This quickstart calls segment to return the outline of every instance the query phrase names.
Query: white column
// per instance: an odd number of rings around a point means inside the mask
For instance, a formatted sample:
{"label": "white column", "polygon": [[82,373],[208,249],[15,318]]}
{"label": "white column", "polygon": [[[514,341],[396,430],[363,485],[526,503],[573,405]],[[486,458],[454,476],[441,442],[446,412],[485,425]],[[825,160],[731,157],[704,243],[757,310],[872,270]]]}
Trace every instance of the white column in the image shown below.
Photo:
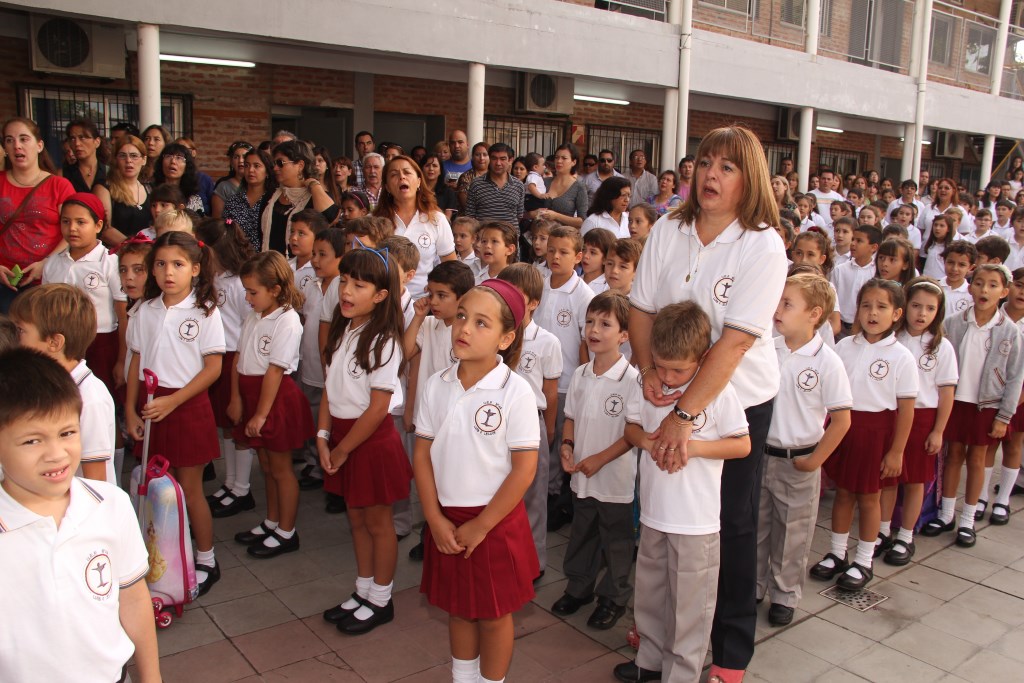
{"label": "white column", "polygon": [[918,179],[920,173],[924,127],[929,52],[930,48],[930,33],[933,0],[922,0],[922,29],[920,43],[919,62],[919,71],[917,81],[917,89],[916,108],[914,124],[914,137],[913,158],[910,178]]}
{"label": "white column", "polygon": [[979,180],[979,187],[983,188],[988,184],[991,179],[994,159],[995,135],[984,135],[984,140]]}
{"label": "white column", "polygon": [[807,0],[806,7],[805,44],[805,52],[813,55],[817,54],[820,22],[820,6],[821,0]]}
{"label": "white column", "polygon": [[139,93],[139,126],[140,130],[154,124],[162,125],[161,106],[161,91],[159,26],[150,24],[138,24],[137,29],[137,50]]}
{"label": "white column", "polygon": [[678,97],[678,90],[674,88],[666,88],[664,94],[661,152],[661,170],[676,169],[676,164],[683,157],[675,156],[677,149],[677,131],[678,117],[677,113]]}
{"label": "white column", "polygon": [[914,179],[917,183],[917,176],[913,173],[914,153],[914,132],[912,124],[904,124],[903,129],[903,143],[901,164],[900,177],[899,182],[905,179]]}
{"label": "white column", "polygon": [[[1001,92],[1001,84],[1007,46],[1012,0],[1002,0],[993,57],[990,61],[991,75],[990,92],[993,97],[999,97]],[[980,184],[983,188],[991,180],[994,158],[995,135],[985,135],[980,173]]]}
{"label": "white column", "polygon": [[692,58],[692,38],[693,0],[681,0],[680,27],[680,48],[678,88],[677,122],[675,159],[680,159],[685,156],[688,137],[688,118],[690,87],[690,74]]}
{"label": "white column", "polygon": [[485,84],[485,66],[480,63],[469,63],[467,125],[466,133],[471,145],[484,140],[484,106]]}
{"label": "white column", "polygon": [[[814,107],[801,107],[800,128],[796,164],[798,176],[799,188],[804,189],[808,187],[808,183],[811,172],[811,148],[814,132]],[[810,55],[816,55],[818,50],[818,43],[820,19],[820,0],[807,0],[806,7],[805,42],[805,52]]]}

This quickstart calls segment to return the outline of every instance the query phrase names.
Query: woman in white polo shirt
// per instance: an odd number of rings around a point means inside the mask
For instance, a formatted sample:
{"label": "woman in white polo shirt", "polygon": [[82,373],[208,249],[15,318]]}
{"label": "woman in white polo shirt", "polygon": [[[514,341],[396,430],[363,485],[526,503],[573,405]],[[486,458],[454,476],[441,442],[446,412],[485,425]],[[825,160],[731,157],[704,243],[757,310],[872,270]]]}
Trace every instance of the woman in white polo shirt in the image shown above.
{"label": "woman in white polo shirt", "polygon": [[[718,598],[711,639],[714,660],[709,681],[725,683],[740,680],[753,653],[756,610],[754,601],[757,515],[762,455],[779,382],[779,372],[771,337],[773,315],[785,284],[787,261],[783,244],[771,227],[779,224],[779,216],[761,143],[749,129],[732,125],[711,131],[702,141],[696,155],[697,165],[687,202],[658,221],[652,229],[638,267],[630,298],[633,309],[629,325],[633,356],[644,378],[644,399],[661,406],[676,404],[661,425],[661,437],[654,447],[684,463],[693,420],[731,381],[743,404],[750,427],[751,455],[726,462],[721,487],[721,568]],[[650,338],[655,316],[662,307],[685,300],[697,301],[711,318],[713,343],[698,373],[684,393],[662,394],[652,362]]]}

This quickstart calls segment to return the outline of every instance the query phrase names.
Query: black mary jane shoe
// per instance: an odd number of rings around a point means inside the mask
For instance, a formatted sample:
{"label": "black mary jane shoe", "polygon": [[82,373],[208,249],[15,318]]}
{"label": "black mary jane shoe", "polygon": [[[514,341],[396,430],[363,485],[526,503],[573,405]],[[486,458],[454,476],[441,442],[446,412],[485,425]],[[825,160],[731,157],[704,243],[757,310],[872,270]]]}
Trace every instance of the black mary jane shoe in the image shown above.
{"label": "black mary jane shoe", "polygon": [[[841,576],[837,579],[836,584],[840,589],[851,591],[856,591],[864,588],[873,578],[873,570],[869,567],[865,567],[854,561]],[[858,569],[861,575],[859,578],[854,578],[849,572],[853,569]]]}
{"label": "black mary jane shoe", "polygon": [[575,613],[583,606],[590,603],[595,599],[593,593],[584,598],[577,598],[565,592],[552,606],[551,610],[554,614],[562,616],[567,616]]}
{"label": "black mary jane shoe", "polygon": [[907,543],[901,540],[897,539],[886,553],[883,559],[885,563],[894,566],[903,566],[909,563],[915,553],[916,548],[914,542]]}
{"label": "black mary jane shoe", "polygon": [[879,532],[873,551],[873,558],[876,558],[885,553],[893,546],[894,540],[894,536],[892,535],[887,536]]}
{"label": "black mary jane shoe", "polygon": [[975,521],[982,521],[988,505],[988,501],[984,500],[979,500],[976,506],[974,517]]}
{"label": "black mary jane shoe", "polygon": [[418,543],[409,550],[408,555],[409,558],[414,561],[422,562],[424,558],[424,545],[422,539]]}
{"label": "black mary jane shoe", "polygon": [[339,632],[349,635],[359,635],[367,633],[379,626],[391,622],[394,618],[394,605],[392,599],[385,606],[380,607],[368,601],[364,602],[365,606],[373,612],[370,618],[363,620],[356,618],[354,612],[347,618],[336,625]]}
{"label": "black mary jane shoe", "polygon": [[644,669],[636,665],[635,661],[618,664],[613,670],[613,674],[617,680],[626,683],[649,683],[655,681],[661,681],[662,672]]}
{"label": "black mary jane shoe", "polygon": [[217,491],[205,497],[211,509],[218,504],[221,498],[226,495],[231,495],[231,492],[229,488],[225,486],[221,486]]}
{"label": "black mary jane shoe", "polygon": [[243,545],[249,546],[262,542],[264,538],[273,533],[272,529],[266,526],[265,522],[261,522],[258,527],[263,532],[259,533],[248,530],[236,533],[234,537],[235,541]]}
{"label": "black mary jane shoe", "polygon": [[195,571],[202,571],[207,573],[207,578],[202,582],[198,584],[198,592],[197,597],[203,596],[211,589],[214,584],[220,580],[221,574],[219,564],[215,564],[211,567],[206,565],[195,564]]}
{"label": "black mary jane shoe", "polygon": [[274,546],[269,546],[265,544],[268,537],[264,538],[260,543],[251,545],[247,549],[247,553],[251,556],[261,559],[267,559],[275,557],[282,554],[297,551],[300,546],[299,536],[296,530],[290,538],[284,538],[276,530],[270,535],[278,541],[278,545]]}
{"label": "black mary jane shoe", "polygon": [[960,547],[973,547],[976,543],[976,538],[977,538],[975,529],[967,527],[961,527],[957,529],[956,540],[956,545]]}
{"label": "black mary jane shoe", "polygon": [[952,531],[956,528],[954,520],[952,520],[947,523],[942,522],[938,517],[927,522],[921,530],[921,535],[928,537],[934,537],[947,532]]}
{"label": "black mary jane shoe", "polygon": [[338,494],[327,493],[326,496],[325,512],[328,514],[339,514],[347,511],[347,506],[344,498]]}
{"label": "black mary jane shoe", "polygon": [[336,606],[324,611],[322,615],[324,620],[333,624],[338,624],[345,620],[355,612],[358,608],[367,603],[354,591],[351,595],[351,599],[355,600],[358,604],[355,608],[351,609],[344,608],[341,603]]}
{"label": "black mary jane shoe", "polygon": [[789,607],[776,603],[772,603],[769,608],[768,617],[769,623],[773,626],[784,626],[788,625],[792,622],[795,612],[794,608]]}
{"label": "black mary jane shoe", "polygon": [[1010,516],[1010,510],[1008,506],[1002,504],[997,503],[993,504],[989,519],[990,523],[994,525],[1004,525],[1008,524]]}
{"label": "black mary jane shoe", "polygon": [[323,487],[323,479],[311,476],[312,475],[303,475],[298,480],[299,489],[303,491],[315,490]]}
{"label": "black mary jane shoe", "polygon": [[[845,571],[849,565],[846,557],[840,558],[830,552],[820,561],[812,567],[809,573],[812,578],[824,581],[831,581],[838,575]],[[832,567],[825,564],[826,560],[832,560]]]}
{"label": "black mary jane shoe", "polygon": [[251,492],[241,496],[236,496],[231,493],[227,494],[215,503],[211,505],[211,515],[215,518],[227,518],[238,514],[243,511],[255,509],[255,502]]}
{"label": "black mary jane shoe", "polygon": [[588,619],[587,624],[588,627],[599,630],[608,630],[612,628],[625,612],[626,607],[617,605],[610,601],[602,599],[594,611]]}

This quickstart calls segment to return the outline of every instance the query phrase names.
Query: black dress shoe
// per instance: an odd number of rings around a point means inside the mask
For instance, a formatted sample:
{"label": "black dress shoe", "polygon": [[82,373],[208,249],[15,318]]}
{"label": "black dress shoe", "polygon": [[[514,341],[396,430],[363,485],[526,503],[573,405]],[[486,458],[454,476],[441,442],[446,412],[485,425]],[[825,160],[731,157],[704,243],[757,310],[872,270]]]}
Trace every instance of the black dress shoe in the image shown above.
{"label": "black dress shoe", "polygon": [[[843,590],[854,591],[864,588],[873,578],[873,572],[871,568],[863,566],[853,561],[849,567],[836,581],[836,585]],[[860,571],[860,578],[855,578],[849,572],[855,568]]]}
{"label": "black dress shoe", "polygon": [[979,500],[976,506],[974,517],[975,521],[982,521],[988,505],[988,501],[984,500]]}
{"label": "black dress shoe", "polygon": [[202,571],[207,573],[207,578],[202,582],[198,584],[198,598],[206,594],[216,582],[220,580],[221,574],[219,564],[215,564],[211,567],[206,565],[202,565],[196,564],[194,568],[198,571]]}
{"label": "black dress shoe", "polygon": [[1008,524],[1010,515],[1010,510],[1008,506],[998,503],[992,504],[992,509],[990,515],[990,523],[994,525],[1004,525]]}
{"label": "black dress shoe", "polygon": [[274,531],[261,522],[259,526],[261,533],[255,533],[250,530],[243,531],[238,533],[234,536],[234,540],[240,544],[249,546],[260,542]]}
{"label": "black dress shoe", "polygon": [[394,620],[394,609],[393,600],[390,600],[385,606],[379,607],[368,601],[363,604],[372,611],[373,615],[364,621],[357,618],[353,614],[343,621],[337,624],[337,629],[341,632],[350,635],[359,635],[367,633],[379,626]]}
{"label": "black dress shoe", "polygon": [[792,622],[795,610],[792,608],[776,603],[771,603],[768,615],[768,619],[770,624],[774,626],[783,626],[788,625]]}
{"label": "black dress shoe", "polygon": [[661,672],[640,668],[634,661],[620,664],[613,669],[613,674],[617,680],[626,683],[648,683],[654,681],[661,681]]}
{"label": "black dress shoe", "polygon": [[311,490],[315,490],[323,487],[323,479],[310,476],[311,475],[305,475],[298,479],[299,488],[304,491]]}
{"label": "black dress shoe", "polygon": [[876,558],[886,552],[892,547],[894,540],[894,535],[889,535],[887,536],[879,532],[875,545],[873,553],[873,558]]}
{"label": "black dress shoe", "polygon": [[956,545],[962,547],[973,547],[976,543],[976,533],[973,528],[963,527],[957,528]]}
{"label": "black dress shoe", "polygon": [[421,539],[421,541],[411,548],[407,556],[412,560],[417,561],[423,561],[424,557],[424,545]]}
{"label": "black dress shoe", "polygon": [[207,503],[210,505],[211,509],[217,504],[223,495],[230,495],[231,493],[230,489],[226,486],[222,486],[213,494],[206,496]]}
{"label": "black dress shoe", "polygon": [[327,493],[326,496],[326,501],[325,512],[329,514],[337,514],[345,512],[347,510],[347,506],[343,497],[337,494]]}
{"label": "black dress shoe", "polygon": [[626,607],[617,605],[609,601],[602,599],[587,621],[588,627],[600,630],[607,630],[612,628],[625,612]]}
{"label": "black dress shoe", "polygon": [[[826,554],[822,561],[813,566],[810,571],[810,576],[818,580],[829,581],[842,572],[848,567],[847,558],[840,558],[830,552]],[[831,559],[833,563],[831,567],[825,564],[825,561]]]}
{"label": "black dress shoe", "polygon": [[236,497],[231,492],[227,494],[215,503],[211,505],[211,515],[215,518],[225,518],[233,516],[245,510],[251,510],[255,508],[255,502],[251,492],[241,496]]}
{"label": "black dress shoe", "polygon": [[300,546],[299,536],[296,530],[290,538],[283,538],[276,530],[270,535],[278,541],[278,545],[274,546],[268,546],[265,539],[258,544],[250,545],[247,549],[247,553],[251,556],[262,559],[268,559],[281,554],[297,551]]}
{"label": "black dress shoe", "polygon": [[562,616],[567,616],[575,613],[582,606],[588,604],[594,600],[594,595],[592,594],[584,598],[577,598],[565,592],[552,606],[551,611],[556,614]]}
{"label": "black dress shoe", "polygon": [[909,563],[913,556],[916,549],[915,544],[911,541],[909,544],[897,539],[893,544],[892,548],[888,550],[883,559],[885,563],[894,566],[903,566]]}
{"label": "black dress shoe", "polygon": [[926,523],[921,530],[921,535],[928,537],[934,537],[946,532],[952,531],[956,528],[954,520],[951,520],[947,523],[942,522],[940,518],[935,518]]}
{"label": "black dress shoe", "polygon": [[357,602],[358,606],[352,609],[346,609],[340,604],[323,612],[323,619],[329,623],[338,624],[346,619],[366,602],[353,591],[351,598]]}
{"label": "black dress shoe", "polygon": [[547,531],[554,532],[559,530],[566,524],[572,521],[572,514],[563,507],[559,506],[549,512],[547,524]]}

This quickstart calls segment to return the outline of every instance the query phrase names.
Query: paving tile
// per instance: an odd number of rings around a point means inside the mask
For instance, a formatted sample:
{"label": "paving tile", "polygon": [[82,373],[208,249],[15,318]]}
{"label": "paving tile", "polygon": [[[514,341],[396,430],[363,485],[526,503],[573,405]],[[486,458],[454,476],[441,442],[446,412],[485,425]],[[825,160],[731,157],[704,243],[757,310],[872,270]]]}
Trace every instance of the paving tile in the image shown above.
{"label": "paving tile", "polygon": [[269,592],[238,599],[206,608],[210,616],[225,634],[232,637],[282,624],[295,618],[288,608]]}
{"label": "paving tile", "polygon": [[974,644],[920,623],[913,623],[883,641],[886,646],[928,663],[945,671],[951,671],[978,652],[980,648]]}
{"label": "paving tile", "polygon": [[422,647],[415,637],[407,631],[396,629],[393,622],[362,636],[345,637],[347,641],[335,650],[343,661],[368,683],[394,681],[450,661],[447,645],[435,644],[429,648]]}
{"label": "paving tile", "polygon": [[950,602],[967,608],[984,617],[995,619],[1012,626],[1018,626],[1024,623],[1024,600],[988,587],[980,585],[976,585]]}
{"label": "paving tile", "polygon": [[947,601],[964,592],[972,586],[971,582],[926,566],[918,565],[897,574],[891,578],[891,582],[911,588],[916,591],[931,595],[942,600]]}
{"label": "paving tile", "polygon": [[307,659],[263,674],[258,680],[269,683],[362,683],[364,679],[350,669],[340,669],[315,659]]}
{"label": "paving tile", "polygon": [[1001,565],[976,557],[948,549],[941,551],[926,559],[922,564],[933,569],[974,582],[980,582],[999,571]]}
{"label": "paving tile", "polygon": [[1024,529],[1019,523],[1000,526],[994,525],[990,525],[978,532],[979,544],[991,541],[995,541],[1017,547],[1024,547]]}
{"label": "paving tile", "polygon": [[204,610],[202,608],[186,610],[181,617],[175,617],[170,628],[157,630],[159,652],[161,656],[170,655],[224,640],[225,636]]}
{"label": "paving tile", "polygon": [[534,682],[550,676],[551,672],[540,663],[527,654],[519,647],[517,642],[517,647],[513,650],[513,655],[509,671],[506,677],[506,682],[511,683],[521,681],[527,681]]}
{"label": "paving tile", "polygon": [[995,619],[984,617],[971,610],[959,605],[950,603],[943,605],[921,619],[921,623],[984,647],[996,641],[1010,630],[1009,626]]}
{"label": "paving tile", "polygon": [[1016,660],[1020,662],[1024,662],[1024,627],[1020,627],[1007,634],[995,642],[989,647],[989,651],[993,651]]}
{"label": "paving tile", "polygon": [[957,668],[953,673],[968,681],[975,683],[987,683],[990,681],[1011,680],[1020,680],[1020,662],[995,652],[980,652]]}
{"label": "paving tile", "polygon": [[[400,679],[401,683],[450,683],[452,680],[451,663],[436,666]],[[512,683],[513,679],[509,676],[506,680]]]}
{"label": "paving tile", "polygon": [[1009,568],[1004,568],[980,582],[984,585],[1000,591],[1013,595],[1019,598],[1024,598],[1024,571],[1021,571]]}
{"label": "paving tile", "polygon": [[245,567],[236,561],[236,566],[229,568],[222,567],[220,581],[205,595],[198,600],[198,604],[205,607],[233,600],[244,597],[266,592],[266,587]]}
{"label": "paving tile", "polygon": [[[817,616],[824,620],[873,640],[884,639],[910,623],[912,619],[891,608],[886,609],[887,600],[879,606],[866,612],[861,612],[846,606],[838,604],[833,608],[822,611]],[[935,606],[941,604],[938,600],[929,596],[923,596],[933,601]]]}
{"label": "paving tile", "polygon": [[881,644],[876,644],[867,651],[845,663],[842,668],[876,683],[906,683],[906,681],[935,681],[943,675],[942,671],[924,662]]}
{"label": "paving tile", "polygon": [[329,652],[329,648],[301,621],[295,620],[281,625],[235,637],[231,640],[258,673],[279,668]]}
{"label": "paving tile", "polygon": [[311,616],[320,614],[325,610],[347,597],[352,589],[352,582],[344,582],[338,577],[323,577],[316,580],[278,589],[272,592],[295,616],[301,619]]}
{"label": "paving tile", "polygon": [[223,683],[244,678],[254,673],[253,669],[230,641],[224,640],[219,642],[191,649],[187,651],[161,658],[160,665],[163,681],[188,681],[188,683]]}
{"label": "paving tile", "polygon": [[819,618],[811,618],[778,634],[777,638],[832,664],[837,665],[871,647],[875,642],[868,638]]}
{"label": "paving tile", "polygon": [[841,668],[837,667],[826,672],[817,679],[816,683],[864,683],[867,679],[862,678]]}
{"label": "paving tile", "polygon": [[799,683],[805,681],[815,681],[833,666],[830,663],[781,640],[774,639],[756,648],[748,671],[766,680],[775,683]]}
{"label": "paving tile", "polygon": [[610,652],[582,665],[550,676],[542,679],[543,683],[592,683],[596,681],[611,680],[611,673],[614,667],[628,660],[616,653]]}
{"label": "paving tile", "polygon": [[549,672],[555,673],[574,668],[599,657],[607,652],[606,648],[564,623],[557,623],[549,627],[517,639],[516,650],[521,651],[540,664]]}
{"label": "paving tile", "polygon": [[891,598],[870,611],[879,610],[888,614],[893,617],[913,621],[918,619],[943,604],[942,600],[910,587],[887,581],[870,586],[870,588]]}
{"label": "paving tile", "polygon": [[302,551],[285,554],[269,559],[259,559],[246,555],[241,561],[249,570],[266,588],[273,590],[311,581],[322,577],[322,572],[318,564]]}
{"label": "paving tile", "polygon": [[561,619],[532,602],[527,604],[514,614],[515,634],[515,638],[519,639],[535,632],[552,626],[561,623]]}
{"label": "paving tile", "polygon": [[1024,557],[1024,544],[1017,546],[1010,544],[998,542],[987,538],[984,542],[980,542],[971,548],[962,548],[951,546],[952,551],[983,559],[1002,566],[1008,566]]}

